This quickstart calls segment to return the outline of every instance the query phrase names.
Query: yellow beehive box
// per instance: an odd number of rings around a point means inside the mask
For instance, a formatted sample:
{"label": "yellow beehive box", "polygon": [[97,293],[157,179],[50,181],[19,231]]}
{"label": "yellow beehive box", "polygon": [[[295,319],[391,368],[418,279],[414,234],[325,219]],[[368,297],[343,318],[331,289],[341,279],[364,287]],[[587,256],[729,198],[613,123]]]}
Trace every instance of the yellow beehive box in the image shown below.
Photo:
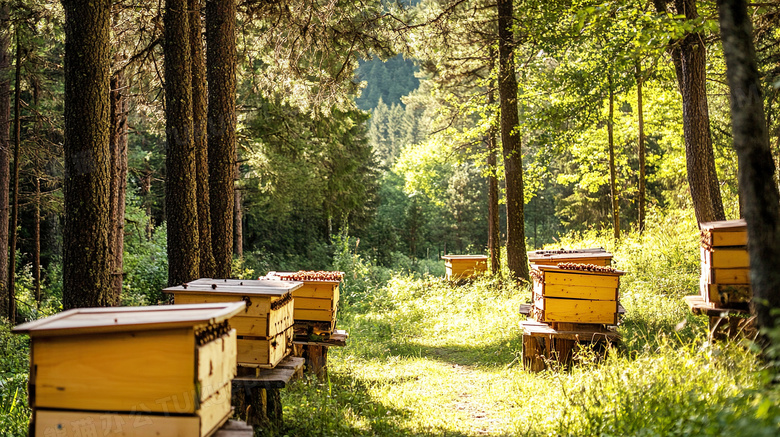
{"label": "yellow beehive box", "polygon": [[618,320],[619,278],[624,272],[604,267],[605,271],[591,271],[564,269],[557,266],[534,265],[532,271],[533,283],[533,313],[538,322],[551,322],[601,324],[615,325]]}
{"label": "yellow beehive box", "polygon": [[702,223],[700,227],[701,231],[701,240],[702,246],[706,248],[715,247],[725,247],[746,246],[748,238],[746,221],[742,219],[734,220],[710,222]]}
{"label": "yellow beehive box", "polygon": [[293,291],[294,301],[294,318],[296,322],[303,321],[323,322],[330,323],[330,330],[334,330],[339,298],[339,286],[344,273],[340,272],[314,272],[302,271],[300,272],[269,272],[265,278],[269,280],[296,281],[302,282],[303,286]]}
{"label": "yellow beehive box", "polygon": [[228,319],[244,309],[244,302],[195,305],[73,309],[51,317],[17,326],[13,332],[30,334],[31,340],[30,404],[33,410],[31,429],[34,436],[80,436],[96,427],[100,435],[123,436],[185,435],[208,436],[230,416],[230,385],[236,371],[236,332],[229,325]]}
{"label": "yellow beehive box", "polygon": [[715,247],[711,249],[700,248],[702,264],[711,268],[730,269],[734,268],[743,269],[748,269],[750,265],[749,260],[749,256],[746,247],[729,247],[727,248]]}
{"label": "yellow beehive box", "polygon": [[444,255],[440,257],[445,260],[446,276],[446,280],[467,279],[472,277],[487,270],[487,256],[483,255]]}
{"label": "yellow beehive box", "polygon": [[576,249],[542,250],[532,251],[528,253],[529,263],[537,265],[556,265],[560,263],[576,263],[591,264],[599,266],[611,266],[612,254],[601,248],[589,248],[587,249]]}
{"label": "yellow beehive box", "polygon": [[214,302],[246,302],[246,308],[232,319],[231,323],[237,331],[237,365],[248,367],[272,368],[291,352],[293,331],[293,290],[300,288],[303,284],[299,282],[254,280],[220,279],[202,278],[182,285],[163,289],[165,293],[174,294],[174,304],[188,304]]}
{"label": "yellow beehive box", "polygon": [[750,283],[749,269],[750,263],[747,247],[747,226],[744,220],[724,221],[701,223],[701,264],[700,293],[705,301],[719,307],[745,306],[752,298],[752,289]]}

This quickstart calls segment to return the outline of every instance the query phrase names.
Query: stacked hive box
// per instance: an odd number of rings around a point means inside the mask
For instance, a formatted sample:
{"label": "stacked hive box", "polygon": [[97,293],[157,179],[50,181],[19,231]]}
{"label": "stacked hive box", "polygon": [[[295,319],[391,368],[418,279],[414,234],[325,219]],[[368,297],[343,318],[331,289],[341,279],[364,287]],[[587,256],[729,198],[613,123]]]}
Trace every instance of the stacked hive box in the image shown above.
{"label": "stacked hive box", "polygon": [[483,255],[443,255],[441,258],[445,260],[446,276],[446,280],[467,279],[472,277],[487,270],[487,256]]}
{"label": "stacked hive box", "polygon": [[209,436],[227,420],[231,412],[231,383],[236,371],[236,332],[229,327],[228,318],[244,310],[244,302],[221,304],[143,307],[74,309],[47,318],[17,326],[13,332],[30,334],[31,340],[31,367],[29,383],[30,404],[32,408],[31,435],[71,437],[92,435],[111,436],[175,436],[180,437]]}
{"label": "stacked hive box", "polygon": [[307,337],[314,335],[320,337],[329,337],[335,330],[339,298],[339,286],[343,277],[343,272],[309,271],[301,271],[297,272],[269,272],[264,280],[274,280],[302,282],[302,286],[293,291],[294,301],[294,309],[295,331],[298,338]]}
{"label": "stacked hive box", "polygon": [[700,291],[703,298],[706,302],[718,307],[724,307],[744,305],[750,301],[752,297],[749,274],[749,259],[747,249],[747,229],[745,220],[733,220],[701,223],[701,268]]}
{"label": "stacked hive box", "polygon": [[608,267],[577,264],[561,264],[560,266],[534,265],[532,270],[533,284],[533,306],[532,313],[537,321],[548,323],[573,323],[615,325],[618,321],[619,285],[619,277],[624,273]]}
{"label": "stacked hive box", "polygon": [[180,286],[166,288],[164,292],[173,294],[175,304],[188,304],[210,302],[246,302],[246,309],[235,317],[231,322],[237,331],[237,362],[240,367],[272,368],[292,352],[293,322],[293,291],[304,284],[297,282],[219,279],[202,278]]}
{"label": "stacked hive box", "polygon": [[599,266],[611,266],[612,254],[606,251],[602,248],[589,248],[587,249],[576,249],[544,250],[532,251],[528,253],[529,260],[531,264],[540,265],[556,265],[560,263],[580,263],[591,264]]}

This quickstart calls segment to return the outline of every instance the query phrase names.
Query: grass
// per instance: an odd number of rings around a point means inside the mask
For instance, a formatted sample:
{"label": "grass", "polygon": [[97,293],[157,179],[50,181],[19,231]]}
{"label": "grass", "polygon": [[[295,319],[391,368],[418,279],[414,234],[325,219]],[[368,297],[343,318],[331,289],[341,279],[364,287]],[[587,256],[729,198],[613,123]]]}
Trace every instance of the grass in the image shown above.
{"label": "grass", "polygon": [[[600,360],[586,351],[581,355],[582,363],[567,371],[526,372],[522,367],[518,306],[529,299],[529,289],[487,276],[465,285],[452,285],[435,276],[407,272],[383,279],[357,256],[345,252],[343,268],[348,274],[338,325],[351,333],[348,346],[330,350],[328,379],[321,381],[309,377],[282,390],[285,427],[279,435],[298,436],[395,436],[399,435],[474,436],[484,435],[665,436],[729,435],[758,437],[780,435],[780,390],[768,384],[770,377],[748,345],[738,342],[713,344],[707,343],[705,318],[691,315],[681,297],[695,293],[699,272],[696,227],[690,217],[656,217],[643,236],[629,234],[617,245],[605,234],[597,232],[567,238],[561,243],[567,247],[604,246],[615,253],[615,264],[628,273],[621,279],[621,301],[628,311],[619,329],[624,341]],[[27,344],[23,337],[11,337],[5,327],[0,333],[2,352],[0,360],[0,435],[25,435],[29,410],[26,405]]]}
{"label": "grass", "polygon": [[348,347],[330,349],[328,381],[304,380],[283,391],[286,436],[407,435],[573,435],[636,436],[675,435],[778,435],[780,431],[780,390],[766,387],[769,376],[746,344],[735,343],[708,344],[705,318],[691,315],[681,297],[696,293],[699,272],[698,239],[695,223],[688,217],[667,217],[657,221],[642,235],[627,235],[617,246],[606,236],[596,232],[562,242],[567,247],[603,246],[614,252],[616,266],[627,271],[621,283],[621,299],[628,312],[620,329],[624,342],[600,361],[584,352],[583,363],[566,372],[550,370],[534,374],[522,369],[518,306],[530,297],[527,289],[486,277],[459,287],[431,277],[397,276],[340,313],[339,325],[351,332]]}

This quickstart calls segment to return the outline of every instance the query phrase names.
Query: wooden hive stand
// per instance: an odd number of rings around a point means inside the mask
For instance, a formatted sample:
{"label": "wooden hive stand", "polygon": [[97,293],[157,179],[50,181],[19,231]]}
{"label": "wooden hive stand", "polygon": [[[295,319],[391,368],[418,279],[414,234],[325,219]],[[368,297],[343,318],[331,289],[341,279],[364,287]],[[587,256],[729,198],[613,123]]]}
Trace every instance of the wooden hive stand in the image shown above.
{"label": "wooden hive stand", "polygon": [[240,367],[263,368],[272,368],[292,352],[293,326],[293,291],[303,286],[301,282],[254,280],[220,279],[202,278],[179,286],[166,288],[163,291],[174,295],[174,303],[179,304],[188,304],[208,302],[246,302],[246,309],[231,320],[231,325],[237,330],[237,362]]}
{"label": "wooden hive stand", "polygon": [[29,403],[32,409],[30,436],[81,437],[87,435],[103,435],[117,437],[149,437],[153,436],[202,437],[211,435],[229,418],[231,381],[236,371],[236,332],[229,327],[228,319],[245,309],[244,302],[193,305],[74,309],[46,318],[17,326],[12,332],[27,334],[31,337],[31,360],[29,386]]}
{"label": "wooden hive stand", "polygon": [[549,324],[529,320],[521,322],[523,332],[523,363],[526,370],[537,372],[548,368],[550,363],[555,362],[567,369],[575,361],[577,349],[587,345],[593,347],[598,352],[603,352],[614,342],[619,341],[619,336],[615,331],[599,325],[586,325],[570,323],[558,323],[555,328]]}
{"label": "wooden hive stand", "polygon": [[287,357],[271,369],[260,369],[240,368],[239,375],[232,381],[232,403],[235,407],[237,416],[259,431],[266,431],[272,435],[283,427],[283,419],[280,389],[284,388],[296,377],[300,377],[304,364],[304,359],[297,357]]}
{"label": "wooden hive stand", "polygon": [[754,319],[747,308],[740,306],[733,308],[721,308],[710,302],[706,302],[704,298],[700,295],[683,297],[693,314],[709,316],[709,340],[718,340],[735,339],[740,337],[751,338],[755,338],[757,332],[755,326]]}
{"label": "wooden hive stand", "polygon": [[[602,353],[613,343],[619,342],[620,338],[614,327],[594,324],[560,323],[559,322],[545,323],[532,320],[521,321],[520,326],[523,332],[523,363],[526,370],[537,372],[548,368],[549,364],[554,362],[566,368],[576,361],[576,351],[583,346],[593,347],[596,352]],[[533,311],[533,304],[522,304],[519,310],[519,314],[530,318]],[[621,317],[625,312],[625,308],[618,304],[618,313]]]}
{"label": "wooden hive stand", "polygon": [[319,341],[294,341],[294,356],[305,358],[307,372],[315,375],[320,379],[324,379],[327,374],[327,361],[328,349],[331,347],[341,347],[346,346],[346,342],[349,334],[343,330],[335,330],[334,334],[330,336],[327,340]]}
{"label": "wooden hive stand", "polygon": [[445,260],[446,276],[446,280],[450,281],[467,280],[487,270],[487,256],[483,255],[444,255],[440,257]]}

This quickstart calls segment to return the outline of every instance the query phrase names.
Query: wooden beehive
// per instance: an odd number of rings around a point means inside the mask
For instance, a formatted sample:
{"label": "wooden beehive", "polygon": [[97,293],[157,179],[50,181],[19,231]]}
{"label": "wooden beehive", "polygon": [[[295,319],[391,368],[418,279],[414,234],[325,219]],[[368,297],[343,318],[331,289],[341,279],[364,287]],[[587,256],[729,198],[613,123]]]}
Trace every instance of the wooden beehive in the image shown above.
{"label": "wooden beehive", "polygon": [[563,269],[557,266],[534,265],[532,271],[533,283],[533,307],[532,311],[537,321],[546,323],[553,322],[616,325],[618,321],[619,286],[619,278],[624,272],[616,270],[612,272],[597,272]]}
{"label": "wooden beehive", "polygon": [[246,309],[234,317],[231,323],[237,331],[237,362],[240,367],[272,368],[292,352],[293,322],[293,290],[300,288],[303,284],[299,282],[222,279],[202,278],[180,286],[165,288],[163,292],[174,294],[174,304],[187,304],[211,302],[246,302]]}
{"label": "wooden beehive", "polygon": [[749,273],[750,264],[747,249],[747,228],[745,220],[731,220],[729,221],[708,222],[701,224],[701,267],[700,292],[705,301],[719,307],[739,306],[748,303],[752,297]]}
{"label": "wooden beehive", "polygon": [[529,263],[537,265],[556,265],[560,263],[575,263],[592,264],[600,266],[611,266],[612,254],[601,248],[589,248],[587,249],[576,249],[542,250],[532,251],[528,253]]}
{"label": "wooden beehive", "polygon": [[[291,280],[303,282],[303,286],[293,291],[294,301],[294,322],[302,328],[313,328],[317,330],[316,334],[331,334],[335,328],[339,297],[339,286],[342,280],[312,279],[298,279],[298,273],[292,272],[269,272],[265,278],[269,280]],[[328,277],[339,278],[343,276],[342,272],[326,272]],[[318,272],[309,272],[315,274]]]}
{"label": "wooden beehive", "polygon": [[446,274],[446,280],[467,279],[472,277],[487,270],[487,256],[483,255],[444,255],[440,257],[445,260]]}
{"label": "wooden beehive", "polygon": [[31,341],[31,357],[29,393],[32,410],[31,429],[34,436],[72,436],[97,435],[120,436],[208,436],[227,420],[231,412],[231,381],[236,373],[236,331],[229,326],[228,318],[244,310],[243,302],[197,305],[74,309],[46,318],[17,326],[12,332],[29,334]]}

